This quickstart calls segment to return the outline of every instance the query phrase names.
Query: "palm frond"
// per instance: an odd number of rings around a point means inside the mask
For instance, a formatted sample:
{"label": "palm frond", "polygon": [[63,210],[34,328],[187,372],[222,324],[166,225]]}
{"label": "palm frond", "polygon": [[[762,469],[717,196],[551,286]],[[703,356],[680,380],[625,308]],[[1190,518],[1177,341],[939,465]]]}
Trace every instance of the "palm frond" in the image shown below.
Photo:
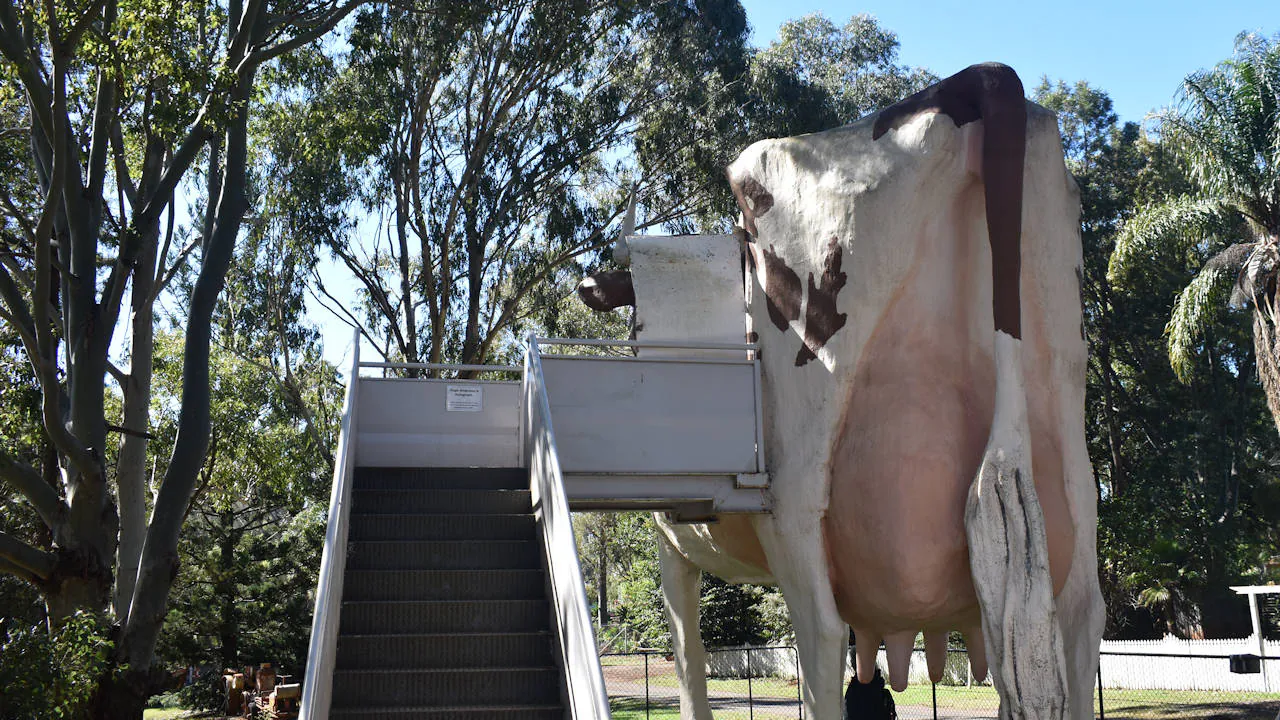
{"label": "palm frond", "polygon": [[1115,248],[1110,259],[1107,276],[1112,285],[1123,286],[1131,278],[1141,262],[1150,258],[1168,253],[1183,253],[1188,248],[1209,239],[1222,224],[1224,211],[1221,202],[1215,199],[1199,199],[1183,196],[1159,205],[1145,207],[1126,222],[1117,236]]}
{"label": "palm frond", "polygon": [[1171,317],[1165,329],[1170,363],[1178,379],[1185,383],[1189,381],[1200,337],[1229,298],[1237,276],[1240,262],[1243,258],[1235,258],[1237,264],[1233,267],[1224,256],[1230,253],[1235,257],[1238,246],[1233,246],[1209,261],[1179,294],[1175,302]]}
{"label": "palm frond", "polygon": [[1175,154],[1185,162],[1201,194],[1218,199],[1247,218],[1257,235],[1273,234],[1280,223],[1280,42],[1247,33],[1237,37],[1234,57],[1207,70],[1188,75],[1181,88],[1179,110],[1160,116],[1160,134]]}

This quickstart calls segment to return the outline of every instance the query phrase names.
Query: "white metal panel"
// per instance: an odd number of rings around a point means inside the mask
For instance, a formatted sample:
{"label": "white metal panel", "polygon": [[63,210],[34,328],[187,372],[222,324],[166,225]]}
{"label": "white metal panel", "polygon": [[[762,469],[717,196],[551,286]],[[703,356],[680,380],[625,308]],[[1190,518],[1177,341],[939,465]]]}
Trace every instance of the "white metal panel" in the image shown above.
{"label": "white metal panel", "polygon": [[[741,242],[736,235],[700,235],[696,236],[635,236],[630,238],[632,282],[636,298],[636,338],[643,341],[692,341],[740,343],[746,338],[746,308],[742,275]],[[644,349],[639,355],[652,357],[679,355],[689,353],[662,349]],[[697,355],[727,357],[744,357],[740,351],[701,351]]]}
{"label": "white metal panel", "polygon": [[[359,466],[404,467],[517,467],[521,466],[519,429],[521,383],[460,380],[362,378],[360,384],[362,397],[358,412],[356,461]],[[480,411],[449,411],[449,386],[483,388],[483,405]]]}
{"label": "white metal panel", "polygon": [[562,466],[566,473],[717,473],[732,474],[757,472],[754,367],[750,364],[727,364],[658,362],[635,359],[577,359],[542,356],[542,362]]}

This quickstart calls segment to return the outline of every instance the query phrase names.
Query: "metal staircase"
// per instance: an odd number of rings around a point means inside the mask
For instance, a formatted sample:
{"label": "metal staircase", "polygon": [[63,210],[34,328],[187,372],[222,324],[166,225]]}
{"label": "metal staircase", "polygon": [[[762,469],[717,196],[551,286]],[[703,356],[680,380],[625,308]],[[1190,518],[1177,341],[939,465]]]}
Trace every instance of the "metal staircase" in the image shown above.
{"label": "metal staircase", "polygon": [[562,670],[554,655],[550,612],[526,469],[427,469],[357,468],[354,475],[347,557],[330,718],[358,720],[559,720],[564,717],[560,680]]}
{"label": "metal staircase", "polygon": [[[704,520],[721,513],[766,512],[772,507],[762,447],[760,369],[753,346],[728,343],[527,340],[523,366],[453,366],[359,362],[358,337],[348,381],[302,699],[301,720],[503,720],[507,718],[608,720],[609,708],[573,534],[570,509],[664,510],[677,519]],[[386,374],[408,370],[504,373],[519,380],[396,378]],[[633,348],[641,356],[541,354],[540,343],[555,347],[614,345]],[[361,377],[361,370],[382,372],[384,377]]]}

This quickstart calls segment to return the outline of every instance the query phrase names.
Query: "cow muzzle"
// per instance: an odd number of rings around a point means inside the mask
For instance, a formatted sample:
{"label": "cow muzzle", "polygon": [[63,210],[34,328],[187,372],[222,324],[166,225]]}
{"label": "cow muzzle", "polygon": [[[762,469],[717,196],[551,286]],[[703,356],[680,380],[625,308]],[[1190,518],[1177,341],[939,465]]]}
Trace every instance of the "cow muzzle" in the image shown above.
{"label": "cow muzzle", "polygon": [[603,312],[626,306],[634,306],[636,301],[631,272],[627,270],[614,270],[616,271],[599,272],[585,278],[577,285],[577,293],[584,303],[593,310]]}

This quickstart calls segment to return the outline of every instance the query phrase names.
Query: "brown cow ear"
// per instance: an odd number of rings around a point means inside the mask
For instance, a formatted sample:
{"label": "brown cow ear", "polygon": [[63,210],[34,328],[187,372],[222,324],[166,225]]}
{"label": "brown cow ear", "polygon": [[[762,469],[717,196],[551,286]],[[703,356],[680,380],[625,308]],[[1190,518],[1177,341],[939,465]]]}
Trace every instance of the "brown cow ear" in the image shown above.
{"label": "brown cow ear", "polygon": [[596,273],[583,279],[577,287],[577,294],[589,308],[599,312],[611,311],[619,307],[635,305],[635,295],[630,271],[624,270]]}

